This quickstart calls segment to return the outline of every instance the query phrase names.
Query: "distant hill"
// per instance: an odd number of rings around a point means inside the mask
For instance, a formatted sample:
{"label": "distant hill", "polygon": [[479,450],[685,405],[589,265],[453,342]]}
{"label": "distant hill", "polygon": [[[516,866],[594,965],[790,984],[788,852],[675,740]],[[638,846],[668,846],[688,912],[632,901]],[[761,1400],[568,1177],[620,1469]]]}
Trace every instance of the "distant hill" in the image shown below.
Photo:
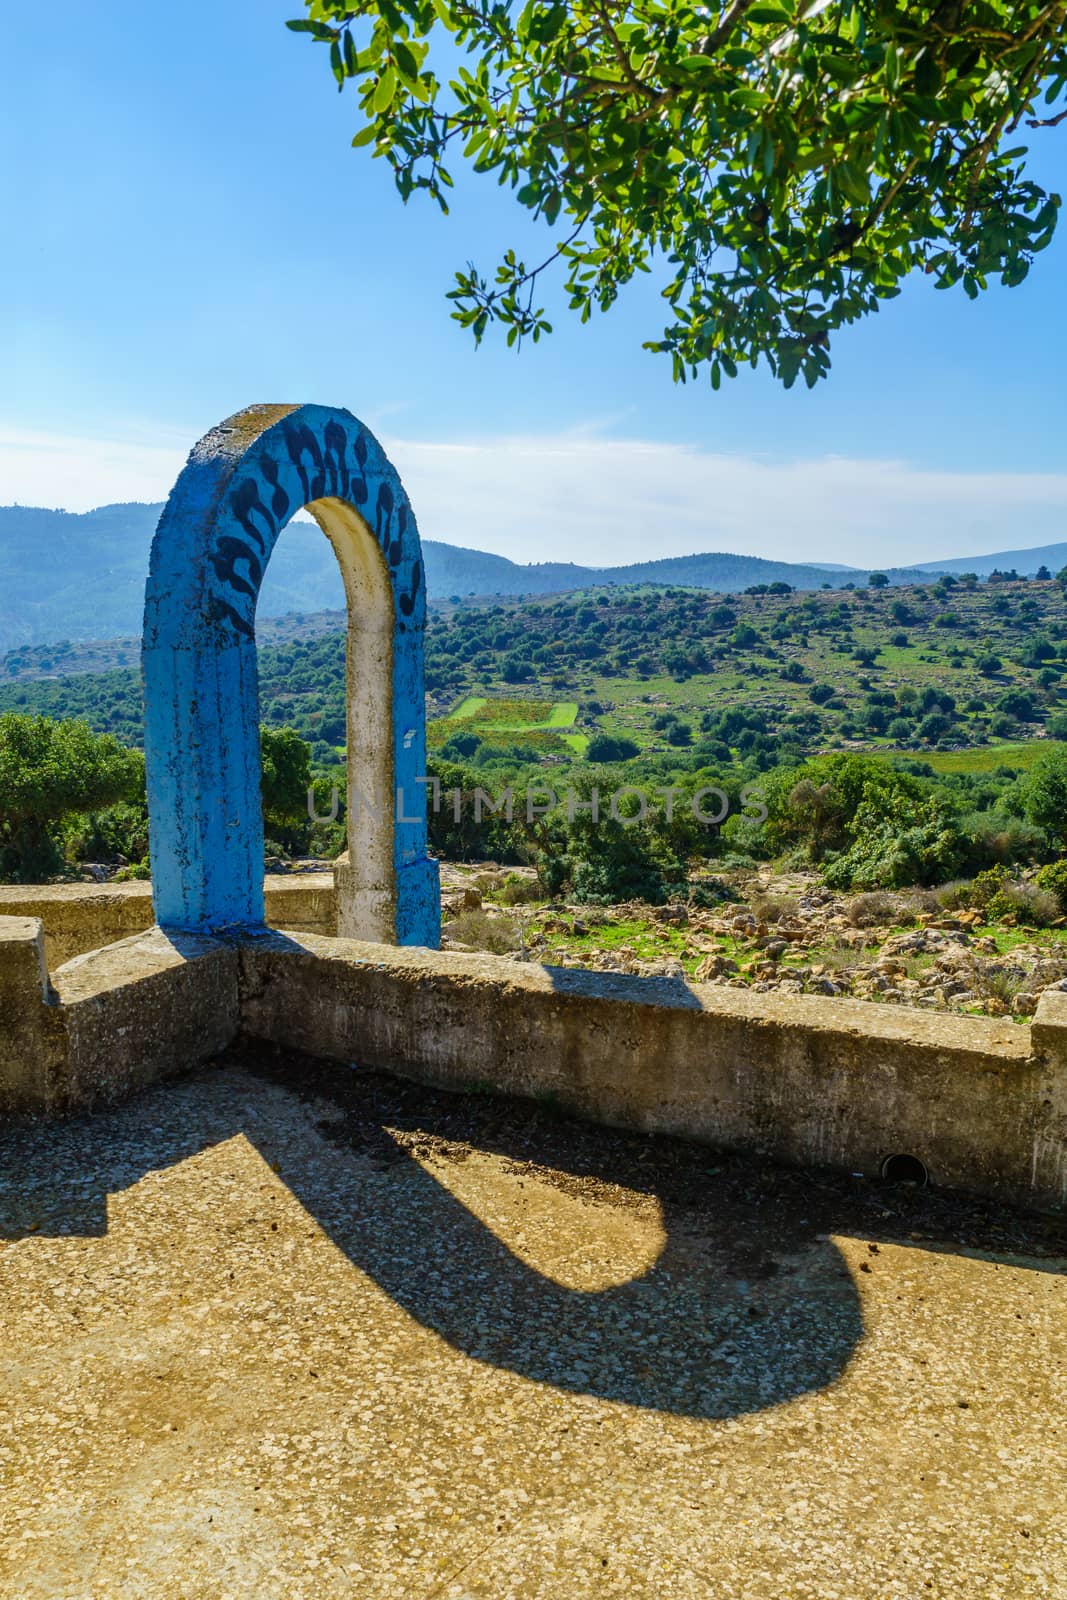
{"label": "distant hill", "polygon": [[[82,514],[16,506],[0,508],[0,653],[19,645],[139,636],[149,550],[162,505],[130,503],[107,506]],[[863,577],[846,569],[792,564],[729,554],[705,554],[604,569],[561,563],[522,565],[495,554],[423,540],[428,593],[433,598],[555,593],[595,586],[650,582],[686,585],[733,593],[757,582],[787,581],[795,587],[815,588]],[[260,618],[344,608],[339,571],[329,545],[312,523],[296,522],[286,530],[270,562],[259,605]]]}
{"label": "distant hill", "polygon": [[[84,514],[19,506],[0,507],[0,654],[19,646],[139,636],[149,548],[162,506],[129,503],[105,506]],[[797,564],[726,553],[698,554],[608,568],[595,568],[564,563],[519,564],[500,556],[426,539],[423,544],[429,597],[436,599],[493,595],[541,595],[598,586],[649,583],[696,587],[725,593],[738,592],[754,584],[781,581],[803,590],[866,583],[867,571],[835,565]],[[342,609],[344,602],[340,578],[330,547],[314,525],[304,522],[287,528],[270,563],[259,605],[261,619]],[[1033,572],[1043,563],[1054,572],[1067,563],[1066,544],[983,557],[962,558],[887,571],[892,583],[915,582],[939,571],[972,571],[985,574],[997,567]]]}
{"label": "distant hill", "polygon": [[1054,576],[1067,565],[1067,542],[1021,550],[1004,551],[989,555],[945,560],[929,564],[921,564],[911,570],[918,573],[931,574],[935,572],[970,573],[985,577],[994,571],[1017,570],[1022,576],[1031,576],[1044,565]]}
{"label": "distant hill", "polygon": [[698,554],[614,567],[595,568],[566,563],[518,564],[503,557],[424,540],[428,594],[441,598],[454,593],[465,599],[472,594],[551,594],[593,587],[655,583],[702,588],[720,592],[739,592],[752,584],[784,581],[796,588],[817,589],[829,582],[834,587],[866,576],[852,569],[788,563],[725,553]]}

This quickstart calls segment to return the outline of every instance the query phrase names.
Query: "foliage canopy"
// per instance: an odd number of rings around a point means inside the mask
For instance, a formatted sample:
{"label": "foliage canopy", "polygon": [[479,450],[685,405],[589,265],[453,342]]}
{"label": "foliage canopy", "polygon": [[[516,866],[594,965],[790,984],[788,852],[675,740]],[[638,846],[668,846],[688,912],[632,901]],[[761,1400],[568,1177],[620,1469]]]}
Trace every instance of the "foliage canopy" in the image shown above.
{"label": "foliage canopy", "polygon": [[90,812],[139,795],[144,785],[144,766],[141,754],[124,748],[108,734],[95,734],[81,721],[56,722],[47,718],[0,713],[0,877],[32,882],[55,870],[60,861],[54,825],[69,814]]}
{"label": "foliage canopy", "polygon": [[594,308],[606,311],[635,274],[665,263],[668,324],[646,347],[670,355],[676,380],[707,368],[713,385],[763,356],[787,387],[802,373],[809,387],[828,372],[830,335],[899,293],[902,279],[915,268],[974,297],[993,279],[1017,285],[1052,236],[1060,201],[1026,176],[1018,128],[1052,126],[1067,116],[1048,112],[1067,88],[1066,5],[1012,0],[729,0],[721,9],[683,0],[305,0],[306,16],[287,24],[327,46],[337,85],[354,82],[364,123],[352,141],[390,162],[402,198],[423,190],[445,210],[456,156],[513,189],[519,205],[563,234],[545,260],[531,266],[512,249],[489,278],[472,265],[457,275],[454,316],[480,339],[492,321],[505,327],[509,344],[550,331],[537,286],[545,269],[561,266],[570,307],[586,321]]}

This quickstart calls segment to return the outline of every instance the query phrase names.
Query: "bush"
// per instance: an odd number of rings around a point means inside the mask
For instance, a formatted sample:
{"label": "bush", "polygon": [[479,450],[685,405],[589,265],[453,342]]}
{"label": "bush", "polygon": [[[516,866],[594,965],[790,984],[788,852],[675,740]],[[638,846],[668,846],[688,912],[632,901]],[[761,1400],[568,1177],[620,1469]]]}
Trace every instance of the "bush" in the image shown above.
{"label": "bush", "polygon": [[613,763],[631,759],[639,754],[639,746],[627,737],[598,734],[591,739],[586,751],[586,759],[591,762],[600,763]]}
{"label": "bush", "polygon": [[720,878],[713,877],[703,879],[687,886],[687,900],[692,907],[702,909],[713,909],[725,903],[736,901],[738,897],[734,890]]}
{"label": "bush", "polygon": [[1047,926],[1059,917],[1059,899],[1054,893],[1031,883],[1006,883],[989,902],[986,913],[991,917],[1014,916],[1018,922],[1031,926]]}
{"label": "bush", "polygon": [[965,844],[964,869],[974,872],[1000,864],[1009,865],[1032,860],[1043,852],[1043,834],[1032,824],[1000,811],[974,813],[961,819],[960,830]]}
{"label": "bush", "polygon": [[508,953],[519,948],[521,940],[519,927],[513,919],[505,917],[491,917],[483,910],[471,910],[460,913],[445,925],[444,932],[451,941],[468,945],[476,949],[498,954]]}
{"label": "bush", "polygon": [[760,921],[772,923],[795,916],[798,909],[798,903],[795,897],[778,894],[755,894],[751,902],[753,912]]}
{"label": "bush", "polygon": [[848,849],[826,865],[823,876],[829,886],[837,888],[897,888],[941,882],[957,870],[963,854],[963,841],[953,818],[934,796],[917,799],[911,795],[874,792],[860,803],[850,823],[852,841]]}
{"label": "bush", "polygon": [[1040,888],[1056,897],[1060,915],[1067,915],[1067,859],[1062,859],[1042,867],[1037,874],[1036,883]]}
{"label": "bush", "polygon": [[857,895],[850,902],[847,909],[847,916],[852,926],[861,927],[887,925],[897,919],[898,903],[892,895],[883,891],[868,891]]}
{"label": "bush", "polygon": [[969,904],[980,909],[988,909],[992,902],[1002,891],[1008,880],[1008,874],[1004,865],[998,865],[978,874],[971,884]]}
{"label": "bush", "polygon": [[53,875],[63,868],[62,823],[73,814],[94,812],[124,801],[144,804],[144,762],[140,754],[124,748],[110,735],[95,735],[85,723],[6,713],[0,716],[0,881],[35,882]]}
{"label": "bush", "polygon": [[532,880],[510,875],[498,892],[498,897],[504,905],[515,905],[539,902],[545,899],[545,888],[537,879]]}
{"label": "bush", "polygon": [[973,884],[971,879],[962,878],[951,880],[934,890],[935,908],[950,911],[969,909],[973,907]]}
{"label": "bush", "polygon": [[1025,785],[1023,799],[1027,817],[1053,839],[1067,841],[1067,746],[1057,743],[1041,754],[1034,763]]}

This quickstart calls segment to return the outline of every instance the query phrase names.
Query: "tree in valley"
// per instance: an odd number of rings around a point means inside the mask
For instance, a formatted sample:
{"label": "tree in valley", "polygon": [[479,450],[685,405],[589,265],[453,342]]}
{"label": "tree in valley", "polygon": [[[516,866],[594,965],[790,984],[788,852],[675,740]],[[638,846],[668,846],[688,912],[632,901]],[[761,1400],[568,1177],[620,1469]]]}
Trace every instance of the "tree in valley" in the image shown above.
{"label": "tree in valley", "polygon": [[95,734],[81,721],[60,721],[8,712],[0,715],[0,881],[38,882],[57,873],[63,867],[62,822],[72,815],[86,813],[141,796],[144,786],[144,765],[141,753],[124,748],[109,734]]}

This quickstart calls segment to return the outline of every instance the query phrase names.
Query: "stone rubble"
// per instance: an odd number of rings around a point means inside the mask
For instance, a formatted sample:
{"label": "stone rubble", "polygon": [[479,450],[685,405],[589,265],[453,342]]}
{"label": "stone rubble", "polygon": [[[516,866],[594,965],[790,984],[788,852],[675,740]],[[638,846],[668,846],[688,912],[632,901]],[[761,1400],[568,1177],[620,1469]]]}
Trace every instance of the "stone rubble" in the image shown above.
{"label": "stone rubble", "polygon": [[[708,909],[677,904],[656,907],[637,902],[597,908],[584,905],[498,906],[458,875],[445,894],[446,946],[449,918],[476,907],[490,919],[510,917],[520,928],[513,959],[531,959],[562,966],[651,977],[685,978],[764,993],[840,995],[932,1009],[1024,1018],[1032,1015],[1045,989],[1067,989],[1067,934],[1055,929],[1052,941],[1033,930],[1018,929],[1022,939],[1006,951],[1000,950],[980,911],[912,909],[907,893],[882,896],[885,915],[876,922],[857,926],[857,895],[834,894],[813,877],[798,875],[743,885],[744,898]],[[613,925],[644,922],[649,940],[674,940],[675,948],[650,958],[631,943],[613,944],[608,934]],[[995,922],[1003,931],[1015,926],[1010,915]],[[604,946],[595,948],[600,929],[605,932]],[[579,940],[586,948],[568,948]]]}

